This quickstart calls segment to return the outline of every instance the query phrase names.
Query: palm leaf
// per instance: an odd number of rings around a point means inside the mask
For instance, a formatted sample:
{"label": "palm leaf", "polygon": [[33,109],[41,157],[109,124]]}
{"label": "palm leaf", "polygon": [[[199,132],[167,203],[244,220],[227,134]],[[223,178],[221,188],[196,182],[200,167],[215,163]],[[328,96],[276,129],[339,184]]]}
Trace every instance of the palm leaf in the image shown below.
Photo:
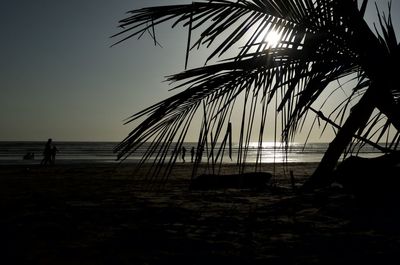
{"label": "palm leaf", "polygon": [[[148,31],[157,44],[154,27],[170,20],[173,28],[180,24],[189,29],[186,59],[186,67],[190,50],[204,46],[211,48],[205,66],[187,70],[170,76],[167,80],[175,84],[176,94],[130,117],[126,123],[139,119],[144,119],[116,148],[119,158],[125,158],[142,146],[145,141],[151,141],[143,160],[155,157],[155,165],[165,164],[172,143],[176,142],[174,149],[180,147],[197,111],[203,107],[203,121],[200,132],[198,148],[206,151],[213,164],[220,156],[221,150],[214,156],[216,143],[223,138],[223,129],[231,120],[231,112],[240,97],[245,97],[239,136],[239,147],[238,164],[245,164],[249,142],[254,131],[255,113],[261,110],[261,119],[259,123],[258,140],[262,142],[266,124],[266,114],[274,99],[282,120],[282,139],[287,142],[292,140],[303,125],[309,110],[333,81],[356,76],[360,79],[352,88],[351,96],[335,108],[336,118],[342,123],[350,102],[356,92],[359,97],[381,78],[379,67],[399,56],[399,49],[390,16],[380,19],[381,35],[373,33],[363,19],[367,1],[363,1],[359,11],[357,1],[341,0],[337,1],[329,0],[273,0],[213,0],[188,4],[145,8],[128,12],[130,16],[120,21],[121,31],[113,37],[121,38],[116,44],[133,37],[140,37]],[[400,93],[398,87],[391,85],[377,95],[387,95],[376,102],[377,106],[388,118],[387,126],[379,127],[373,135],[369,135],[377,124],[373,121],[367,135],[357,135],[357,139],[371,143],[370,138],[379,131],[381,139],[391,126],[400,123],[398,101]],[[273,47],[265,37],[271,31],[277,31],[281,37],[280,43]],[[170,156],[168,166],[176,161],[176,156]],[[378,102],[391,102],[390,108]],[[376,59],[380,62],[376,65],[370,62]],[[360,134],[366,125],[358,129]]]}

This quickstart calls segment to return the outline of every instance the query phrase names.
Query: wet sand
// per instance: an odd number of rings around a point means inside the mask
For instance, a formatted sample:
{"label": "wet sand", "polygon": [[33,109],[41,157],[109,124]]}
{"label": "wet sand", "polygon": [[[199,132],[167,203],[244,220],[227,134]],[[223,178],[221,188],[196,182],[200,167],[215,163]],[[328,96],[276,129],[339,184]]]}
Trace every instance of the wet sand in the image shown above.
{"label": "wet sand", "polygon": [[[274,187],[264,191],[230,189],[213,191],[192,191],[188,190],[191,173],[190,163],[177,165],[166,185],[150,189],[149,182],[142,179],[146,174],[146,168],[139,171],[131,164],[116,165],[99,163],[95,164],[70,164],[48,167],[16,165],[12,166],[0,166],[0,250],[1,264],[400,264],[400,220],[397,215],[359,205],[352,196],[337,188],[329,188],[309,193],[301,193],[293,191],[286,173],[293,170],[298,186],[310,175],[317,164],[305,163],[292,164],[285,172],[279,164],[275,169]],[[236,172],[233,164],[222,166],[222,173],[228,174]],[[263,165],[263,171],[274,172],[273,165]]]}

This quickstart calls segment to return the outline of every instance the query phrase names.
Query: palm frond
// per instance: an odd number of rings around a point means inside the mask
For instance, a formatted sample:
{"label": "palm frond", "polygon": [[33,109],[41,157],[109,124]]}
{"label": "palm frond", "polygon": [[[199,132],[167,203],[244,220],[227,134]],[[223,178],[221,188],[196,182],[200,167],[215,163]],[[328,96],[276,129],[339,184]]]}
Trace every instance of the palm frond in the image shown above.
{"label": "palm frond", "polygon": [[[176,142],[175,149],[179,149],[195,116],[202,109],[203,120],[200,131],[198,149],[205,150],[207,159],[211,159],[213,165],[220,157],[222,150],[215,151],[217,140],[227,141],[223,131],[230,124],[232,110],[239,99],[243,99],[242,117],[240,125],[238,163],[243,164],[246,160],[247,149],[254,130],[255,112],[261,112],[258,128],[258,142],[262,142],[264,135],[268,110],[275,98],[275,110],[281,114],[282,139],[286,142],[291,141],[302,127],[309,111],[331,83],[345,77],[357,78],[349,97],[334,108],[335,118],[323,116],[327,124],[342,124],[350,103],[356,96],[361,98],[365,92],[381,78],[380,66],[396,58],[398,64],[399,49],[390,16],[380,18],[381,35],[372,33],[363,18],[368,0],[364,0],[359,10],[357,0],[288,0],[212,0],[183,5],[152,7],[130,11],[130,16],[120,21],[121,32],[113,36],[121,38],[116,44],[133,37],[140,37],[148,31],[157,44],[154,27],[170,20],[173,28],[180,24],[188,28],[188,42],[186,54],[186,67],[190,50],[204,46],[211,48],[205,66],[188,70],[169,76],[167,80],[173,83],[178,93],[130,117],[126,123],[139,119],[145,119],[116,148],[119,158],[124,159],[148,141],[152,142],[144,155],[143,161],[155,156],[154,165],[160,165],[168,161],[168,167],[176,161],[176,156],[167,156],[172,143]],[[382,138],[392,125],[399,129],[399,86],[390,85],[379,94],[376,107],[388,117],[387,125],[379,127],[373,134]],[[359,128],[356,138],[369,144],[377,121]],[[271,31],[276,31],[281,41],[273,46],[266,37]],[[396,135],[390,146],[397,146],[394,142],[400,138]],[[206,65],[218,57],[221,61]],[[379,64],[370,63],[377,59]],[[378,102],[391,103],[382,105]]]}

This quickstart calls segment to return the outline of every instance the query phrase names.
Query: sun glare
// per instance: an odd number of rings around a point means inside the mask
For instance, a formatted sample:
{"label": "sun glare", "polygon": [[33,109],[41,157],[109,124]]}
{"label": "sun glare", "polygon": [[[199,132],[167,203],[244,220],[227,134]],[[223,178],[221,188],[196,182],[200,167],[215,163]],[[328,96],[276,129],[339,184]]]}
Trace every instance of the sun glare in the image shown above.
{"label": "sun glare", "polygon": [[267,48],[276,48],[279,43],[281,38],[281,34],[274,30],[272,30],[266,35],[265,40],[267,43]]}

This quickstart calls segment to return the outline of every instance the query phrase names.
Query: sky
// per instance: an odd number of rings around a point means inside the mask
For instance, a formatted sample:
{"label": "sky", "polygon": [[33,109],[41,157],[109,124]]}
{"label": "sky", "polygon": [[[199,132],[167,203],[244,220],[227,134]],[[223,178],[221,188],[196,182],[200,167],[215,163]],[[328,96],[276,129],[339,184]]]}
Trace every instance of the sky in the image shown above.
{"label": "sky", "polygon": [[[155,47],[149,37],[138,40],[133,39],[114,47],[110,47],[116,40],[109,37],[118,32],[118,21],[126,17],[125,11],[153,5],[187,3],[192,1],[180,0],[58,0],[2,0],[2,6],[0,10],[0,31],[2,35],[0,45],[0,92],[0,141],[43,141],[49,138],[59,141],[121,141],[135,125],[123,125],[123,120],[132,114],[171,95],[170,88],[163,77],[184,70],[187,30],[172,30],[167,26],[157,28],[157,36],[164,48]],[[400,0],[393,2],[392,13],[395,25],[400,26]],[[376,18],[373,4],[370,4],[367,17],[371,24]],[[385,9],[387,1],[378,0],[378,5]],[[319,141],[330,140],[327,138],[313,139]]]}

